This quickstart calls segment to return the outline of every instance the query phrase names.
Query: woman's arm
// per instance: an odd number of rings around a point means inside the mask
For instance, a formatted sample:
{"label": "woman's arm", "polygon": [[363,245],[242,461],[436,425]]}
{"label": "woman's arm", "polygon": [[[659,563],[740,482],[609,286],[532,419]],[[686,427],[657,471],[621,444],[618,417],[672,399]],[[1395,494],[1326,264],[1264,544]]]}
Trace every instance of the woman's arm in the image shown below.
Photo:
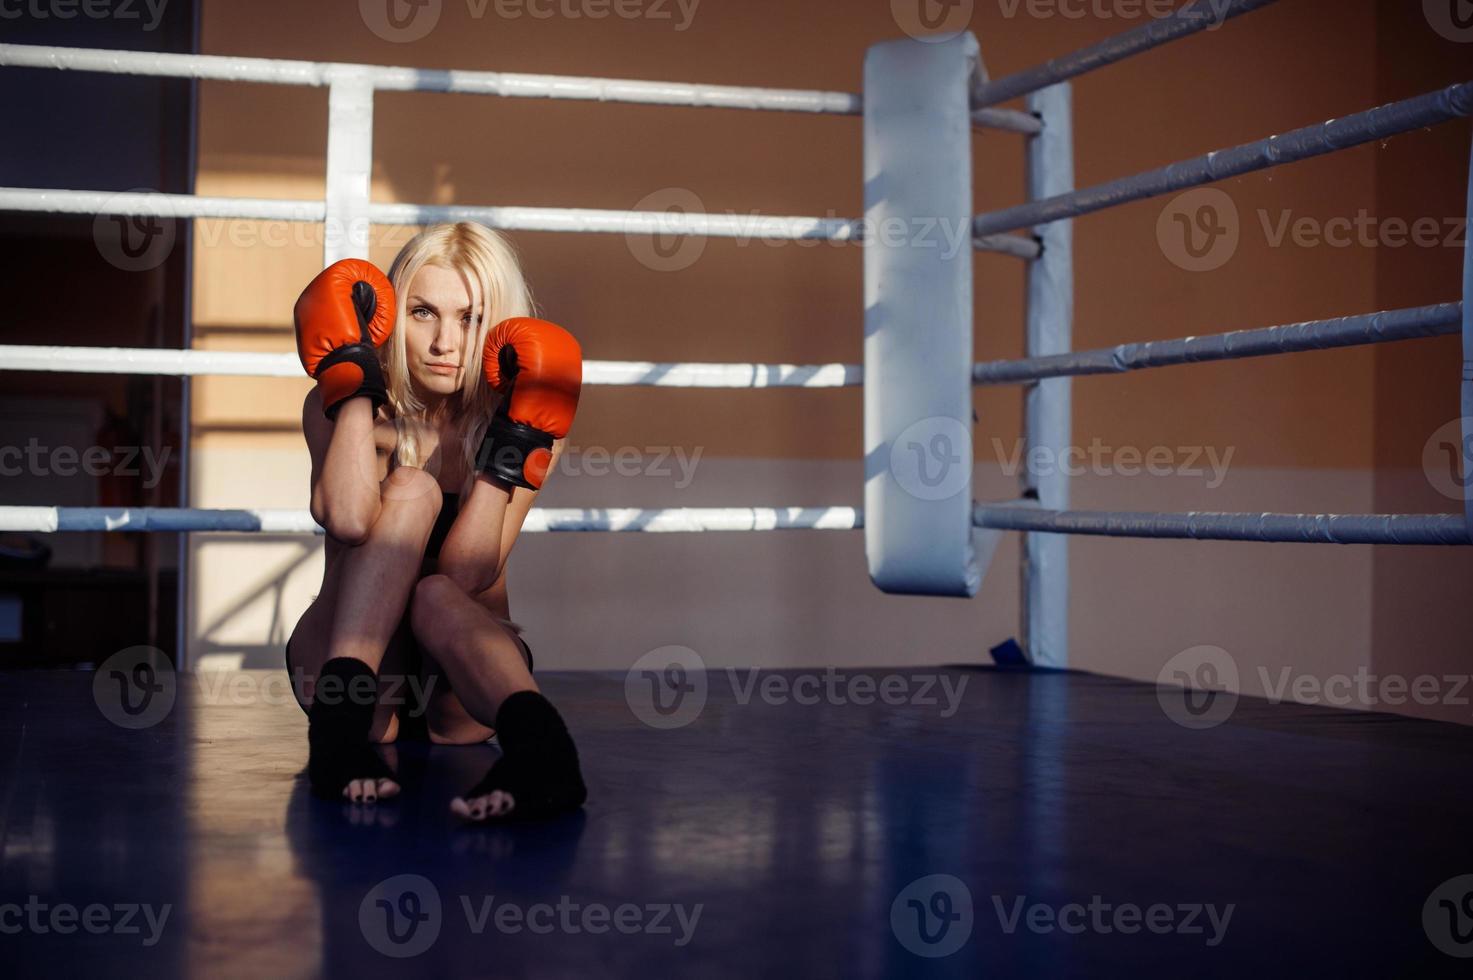
{"label": "woman's arm", "polygon": [[335,422],[325,417],[322,407],[320,388],[314,388],[304,401],[302,425],[311,458],[311,482],[310,509],[313,519],[334,538],[350,545],[360,544],[377,518],[381,505],[374,434],[374,415],[372,403],[365,397],[350,398],[340,408]]}
{"label": "woman's arm", "polygon": [[[455,580],[468,595],[475,596],[498,584],[503,577],[510,554],[527,515],[539,491],[509,485],[480,473],[467,500],[463,503],[441,549],[437,570]],[[565,439],[558,439],[554,441],[548,472],[550,478],[564,447]]]}

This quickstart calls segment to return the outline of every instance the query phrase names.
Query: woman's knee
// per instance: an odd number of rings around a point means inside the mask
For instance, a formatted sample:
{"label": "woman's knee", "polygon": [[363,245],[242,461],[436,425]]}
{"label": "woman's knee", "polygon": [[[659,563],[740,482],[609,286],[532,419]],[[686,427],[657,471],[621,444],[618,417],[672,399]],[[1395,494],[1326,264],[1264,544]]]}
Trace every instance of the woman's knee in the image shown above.
{"label": "woman's knee", "polygon": [[443,493],[436,478],[419,467],[401,466],[388,475],[380,486],[383,510],[412,514],[433,524],[442,507]]}
{"label": "woman's knee", "polygon": [[431,574],[420,579],[415,585],[410,606],[410,625],[415,637],[423,647],[439,650],[449,612],[457,598],[464,598],[464,593],[450,576],[442,574]]}

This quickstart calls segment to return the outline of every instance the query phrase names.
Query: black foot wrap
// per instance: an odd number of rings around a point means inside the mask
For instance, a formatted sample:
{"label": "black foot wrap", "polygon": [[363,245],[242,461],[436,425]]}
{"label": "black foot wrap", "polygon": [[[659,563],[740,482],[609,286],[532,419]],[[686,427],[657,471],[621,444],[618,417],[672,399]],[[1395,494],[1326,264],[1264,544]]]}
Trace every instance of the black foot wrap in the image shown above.
{"label": "black foot wrap", "polygon": [[309,778],[313,791],[324,798],[339,800],[348,784],[357,779],[396,779],[395,775],[375,752],[368,741],[377,699],[377,680],[372,670],[361,661],[351,658],[335,658],[328,661],[319,673],[309,714]]}
{"label": "black foot wrap", "polygon": [[587,793],[581,774],[576,747],[559,713],[542,694],[532,691],[519,691],[506,698],[498,711],[495,726],[503,753],[484,778],[462,797],[468,801],[501,790],[509,794],[515,803],[511,813],[498,819],[538,819],[577,809],[585,802]]}

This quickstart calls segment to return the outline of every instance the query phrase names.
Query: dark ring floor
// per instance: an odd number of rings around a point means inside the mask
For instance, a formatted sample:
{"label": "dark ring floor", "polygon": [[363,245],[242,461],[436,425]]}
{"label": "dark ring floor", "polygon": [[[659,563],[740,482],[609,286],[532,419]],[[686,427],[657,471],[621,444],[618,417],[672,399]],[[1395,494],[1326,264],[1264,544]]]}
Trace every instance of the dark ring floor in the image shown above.
{"label": "dark ring floor", "polygon": [[[446,811],[449,798],[478,779],[498,750],[402,744],[396,754],[407,795],[364,816],[304,792],[305,717],[266,673],[178,677],[176,703],[157,725],[125,731],[100,713],[89,672],[0,673],[5,708],[0,717],[0,971],[7,975],[352,977],[837,976],[1466,976],[1469,963],[1438,950],[1433,939],[1472,954],[1473,895],[1430,901],[1439,886],[1473,870],[1473,727],[1242,699],[1225,725],[1192,731],[1169,720],[1152,685],[1076,673],[949,669],[939,672],[963,696],[950,716],[942,687],[928,689],[936,704],[853,704],[844,690],[811,704],[752,690],[746,673],[711,672],[706,706],[689,725],[659,730],[634,717],[621,674],[539,674],[579,741],[591,794],[584,813],[539,827],[465,828]],[[767,672],[789,681],[824,671]]]}

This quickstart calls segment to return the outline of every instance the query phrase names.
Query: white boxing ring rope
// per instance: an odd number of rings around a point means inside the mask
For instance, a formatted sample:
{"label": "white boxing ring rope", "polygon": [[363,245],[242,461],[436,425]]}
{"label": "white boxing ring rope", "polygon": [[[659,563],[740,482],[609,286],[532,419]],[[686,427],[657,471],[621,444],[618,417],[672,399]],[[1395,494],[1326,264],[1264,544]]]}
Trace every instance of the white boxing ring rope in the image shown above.
{"label": "white boxing ring rope", "polygon": [[982,82],[971,93],[973,106],[990,106],[1035,92],[1199,31],[1214,29],[1227,20],[1269,5],[1278,0],[1229,0],[1225,7],[1218,9],[1221,0],[1193,0],[1165,18],[1150,20],[1145,24],[1041,65],[1001,79]]}
{"label": "white boxing ring rope", "polygon": [[[704,108],[720,108],[855,116],[863,112],[863,96],[854,93],[499,72],[433,69],[221,56],[127,51],[0,43],[0,67],[50,68],[105,73],[320,87],[348,78],[362,79],[378,91],[421,91],[520,98],[537,98]],[[972,122],[978,126],[1031,135],[1042,130],[1040,119],[1027,113],[978,105],[972,112]]]}
{"label": "white boxing ring rope", "polygon": [[[238,376],[304,378],[300,362],[296,354],[277,353],[31,345],[0,345],[0,370],[44,372],[122,374],[178,376]],[[809,388],[856,387],[862,383],[862,366],[851,364],[773,364],[645,362],[586,360],[582,368],[584,385],[728,388],[799,387]]]}
{"label": "white boxing ring rope", "polygon": [[[532,533],[576,531],[679,533],[710,531],[814,530],[851,530],[863,527],[861,511],[854,507],[704,508],[538,508],[531,508],[521,530]],[[257,509],[140,508],[0,506],[0,529],[41,533],[92,531],[175,532],[243,532],[279,534],[325,534],[307,510]]]}
{"label": "white boxing ring rope", "polygon": [[1096,211],[1322,155],[1464,117],[1473,114],[1473,82],[1466,82],[1416,97],[1275,136],[1210,153],[1161,168],[1081,190],[979,216],[973,221],[976,235],[983,236],[1089,214]]}
{"label": "white boxing ring rope", "polygon": [[[470,221],[498,229],[574,233],[673,234],[744,239],[815,240],[863,243],[863,223],[860,219],[541,207],[400,204],[368,204],[365,217],[370,224],[399,226]],[[203,196],[154,192],[104,192],[0,187],[0,211],[114,215],[178,219],[197,218],[276,220],[305,223],[323,223],[327,218],[327,202]],[[1037,257],[1041,249],[1034,238],[1010,234],[973,235],[973,248],[1028,259]]]}
{"label": "white boxing ring rope", "polygon": [[[1460,515],[1342,515],[1110,512],[1050,512],[1020,501],[996,505],[978,504],[975,508],[975,526],[1009,530],[1091,535],[1303,543],[1467,545],[1466,528]],[[864,528],[862,508],[832,506],[768,508],[532,508],[521,530],[528,533],[591,531],[657,533],[783,530],[854,530]],[[27,532],[244,532],[274,534],[325,534],[307,510],[0,506],[0,529]]]}
{"label": "white boxing ring rope", "polygon": [[[1047,378],[1126,372],[1139,369],[1372,344],[1457,334],[1462,327],[1463,303],[1445,304],[1142,343],[1065,354],[977,363],[972,370],[974,385],[1026,383]],[[300,362],[295,354],[50,345],[0,345],[0,371],[127,374],[177,376],[240,376],[302,378]],[[784,387],[860,387],[863,383],[863,365],[842,363],[802,365],[681,362],[640,362],[589,360],[584,362],[584,384],[653,387],[747,388]]]}
{"label": "white boxing ring rope", "polygon": [[[1078,191],[1072,189],[1072,141],[1066,80],[1270,4],[1273,0],[1196,1],[1165,18],[1012,76],[989,81],[978,61],[968,82],[962,122],[1022,134],[1030,139],[1030,203],[972,217],[973,246],[1030,262],[1029,357],[973,364],[969,383],[1029,385],[1029,421],[1046,429],[1026,434],[1035,445],[1067,438],[1068,379],[1077,376],[1464,333],[1464,415],[1473,415],[1473,251],[1469,256],[1464,301],[1085,351],[1067,348],[1072,302],[1069,220],[1097,210],[1330,152],[1467,115],[1473,110],[1473,82]],[[372,203],[363,173],[374,91],[420,91],[856,116],[866,111],[865,97],[849,93],[0,44],[0,66],[328,87],[344,121],[329,128],[328,200],[281,200],[0,187],[0,210],[189,218],[231,218],[343,224],[349,249],[366,247],[366,227],[466,220],[510,230],[826,240],[867,244],[860,219],[489,206]],[[1042,501],[1068,499],[1058,485],[1026,487],[1025,500],[972,504],[973,528],[1024,532],[1035,560],[1034,539],[1069,534],[1315,543],[1468,545],[1473,518],[1473,488],[1464,514],[1388,515],[1081,512],[1043,506]],[[862,507],[533,508],[523,530],[669,533],[772,530],[854,530],[866,526]],[[0,507],[0,530],[49,533],[75,531],[324,533],[305,510],[146,508]],[[14,345],[0,347],[0,370],[278,377],[301,377],[294,354]],[[861,364],[720,364],[588,361],[585,383],[665,387],[861,387],[865,381]],[[1024,620],[1040,628],[1030,655],[1037,663],[1066,661],[1061,605],[1067,593],[1066,564],[1060,560],[1025,577]],[[1027,95],[1029,112],[997,108],[998,103]]]}

